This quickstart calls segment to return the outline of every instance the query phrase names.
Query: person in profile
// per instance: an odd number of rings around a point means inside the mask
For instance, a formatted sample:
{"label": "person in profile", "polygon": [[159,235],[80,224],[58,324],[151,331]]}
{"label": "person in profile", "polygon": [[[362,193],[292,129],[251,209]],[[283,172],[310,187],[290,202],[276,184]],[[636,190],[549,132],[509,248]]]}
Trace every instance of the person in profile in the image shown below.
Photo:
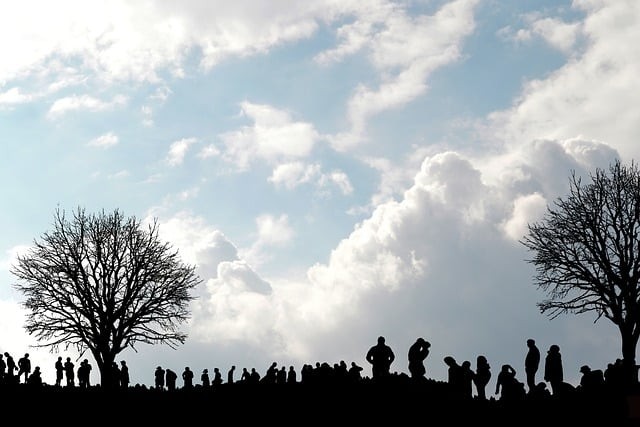
{"label": "person in profile", "polygon": [[491,375],[490,366],[485,356],[480,354],[476,359],[476,370],[473,375],[473,382],[475,386],[476,390],[476,394],[479,400],[486,400],[486,387],[490,381]]}
{"label": "person in profile", "polygon": [[526,342],[528,349],[525,359],[525,371],[527,387],[529,392],[536,388],[537,383],[535,378],[539,367],[540,359],[540,352],[538,348],[535,343],[535,340],[530,338]]}
{"label": "person in profile", "polygon": [[372,379],[374,380],[387,379],[390,375],[390,369],[391,365],[395,359],[395,356],[391,348],[385,343],[385,339],[383,336],[379,336],[377,340],[377,344],[369,349],[366,355],[366,359],[372,366]]}
{"label": "person in profile", "polygon": [[463,383],[462,378],[461,367],[453,356],[446,356],[443,360],[447,367],[447,383],[449,387],[450,393],[456,398],[460,398],[463,393]]}
{"label": "person in profile", "polygon": [[430,343],[420,336],[410,347],[408,353],[408,368],[412,379],[417,380],[425,379],[426,368],[425,370],[424,361],[429,353]]}
{"label": "person in profile", "polygon": [[31,362],[29,358],[29,354],[25,352],[25,355],[18,360],[18,370],[17,379],[19,384],[21,378],[24,373],[24,383],[26,384],[28,380],[29,375],[31,372]]}
{"label": "person in profile", "polygon": [[16,364],[12,356],[7,352],[4,353],[4,354],[6,361],[6,367],[7,371],[6,376],[6,382],[9,384],[13,384],[15,380],[15,376]]}
{"label": "person in profile", "polygon": [[550,384],[551,388],[551,394],[556,395],[560,392],[564,378],[563,377],[563,369],[560,349],[558,345],[555,344],[550,346],[545,359],[545,363],[544,380]]}
{"label": "person in profile", "polygon": [[64,376],[64,367],[63,360],[61,356],[58,356],[54,366],[55,367],[56,375],[55,385],[60,387]]}
{"label": "person in profile", "polygon": [[154,372],[154,376],[155,386],[156,390],[164,390],[165,380],[165,371],[161,366],[157,366]]}
{"label": "person in profile", "polygon": [[219,370],[219,368],[215,367],[214,370],[214,375],[212,381],[212,386],[217,387],[219,387],[223,382],[221,373]]}
{"label": "person in profile", "polygon": [[227,373],[227,384],[233,384],[234,382],[234,373],[236,368],[235,364],[234,366],[233,364]]}

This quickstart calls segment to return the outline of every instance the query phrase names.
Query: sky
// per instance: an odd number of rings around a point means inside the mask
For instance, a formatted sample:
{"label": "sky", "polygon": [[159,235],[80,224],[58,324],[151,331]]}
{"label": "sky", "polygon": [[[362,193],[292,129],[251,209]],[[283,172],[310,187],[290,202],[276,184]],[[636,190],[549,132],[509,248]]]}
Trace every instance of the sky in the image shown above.
{"label": "sky", "polygon": [[[196,374],[217,367],[225,374],[231,365],[265,371],[272,362],[299,369],[304,363],[354,361],[371,374],[364,355],[382,334],[397,356],[390,370],[407,374],[407,349],[420,336],[432,343],[425,365],[429,379],[446,380],[445,356],[472,361],[485,354],[493,371],[490,390],[502,364],[511,364],[523,382],[527,338],[534,338],[543,356],[552,344],[560,345],[566,380],[577,385],[582,364],[602,369],[621,355],[619,333],[614,324],[589,313],[548,318],[535,305],[546,296],[533,284],[534,269],[520,240],[554,200],[567,194],[570,173],[586,176],[618,159],[629,162],[640,157],[640,79],[640,3],[635,0],[452,0],[412,0],[218,1],[23,1],[0,5],[0,147],[0,350],[17,358],[28,352],[48,383],[54,382],[57,355],[79,357],[70,349],[51,354],[23,330],[25,313],[10,270],[17,256],[52,227],[55,209],[117,210],[145,221],[158,219],[161,238],[177,249],[183,262],[195,265],[203,283],[195,290],[190,319],[181,329],[189,336],[182,346],[139,345],[117,356],[129,365],[132,383],[152,385],[156,365],[180,372],[188,365]],[[95,363],[86,355],[94,366],[91,382],[100,382]]]}

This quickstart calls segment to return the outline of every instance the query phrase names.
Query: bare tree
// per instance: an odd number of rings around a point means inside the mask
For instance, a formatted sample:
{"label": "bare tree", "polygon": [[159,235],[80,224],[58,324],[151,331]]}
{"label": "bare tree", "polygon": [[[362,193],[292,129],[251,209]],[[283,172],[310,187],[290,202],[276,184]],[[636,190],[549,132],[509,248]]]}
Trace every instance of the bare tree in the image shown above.
{"label": "bare tree", "polygon": [[636,164],[623,165],[619,160],[609,166],[608,170],[598,169],[590,175],[590,182],[585,185],[573,170],[571,174],[569,193],[567,197],[557,199],[553,207],[548,207],[545,217],[539,222],[528,225],[528,234],[520,242],[536,255],[527,261],[536,267],[535,282],[538,287],[547,293],[548,298],[537,304],[541,312],[554,318],[561,314],[595,312],[595,322],[604,316],[616,325],[620,331],[623,363],[629,385],[637,383],[637,371],[635,363],[636,349],[640,333],[640,173]]}
{"label": "bare tree", "polygon": [[102,386],[114,386],[117,379],[112,378],[112,366],[117,355],[127,347],[135,349],[135,343],[166,344],[174,348],[185,341],[187,335],[179,330],[179,325],[189,318],[190,291],[202,281],[195,273],[195,267],[183,264],[179,259],[178,252],[159,240],[157,219],[146,228],[134,217],[125,218],[118,209],[110,213],[87,214],[84,209],[78,208],[69,220],[58,207],[54,216],[53,231],[45,233],[35,241],[27,254],[18,257],[11,271],[18,279],[14,287],[26,296],[23,305],[28,311],[25,327],[28,333],[37,337],[39,347],[50,347],[52,352],[73,346],[82,354],[89,349],[98,364]]}

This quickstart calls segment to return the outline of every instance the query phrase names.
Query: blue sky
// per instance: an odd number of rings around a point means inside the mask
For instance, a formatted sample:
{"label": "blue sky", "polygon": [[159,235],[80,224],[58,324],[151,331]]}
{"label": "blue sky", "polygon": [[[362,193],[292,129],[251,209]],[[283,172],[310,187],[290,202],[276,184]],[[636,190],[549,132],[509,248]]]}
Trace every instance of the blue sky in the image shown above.
{"label": "blue sky", "polygon": [[4,6],[0,21],[0,197],[4,202],[0,217],[0,350],[17,355],[29,350],[47,378],[57,356],[29,347],[33,342],[22,330],[21,296],[13,290],[10,268],[15,256],[50,227],[55,209],[119,210],[142,219],[158,218],[162,237],[176,246],[186,262],[197,264],[203,284],[193,305],[187,343],[176,350],[148,346],[125,352],[133,382],[152,384],[154,366],[226,371],[231,364],[264,370],[274,361],[287,365],[318,361],[355,361],[368,369],[363,354],[383,334],[398,356],[393,369],[406,373],[406,350],[419,335],[432,342],[426,375],[444,380],[446,354],[463,362],[485,353],[495,373],[503,363],[511,363],[522,376],[527,337],[534,337],[544,352],[552,344],[560,345],[568,378],[575,379],[582,364],[602,367],[620,355],[616,327],[586,315],[547,319],[534,306],[543,296],[532,284],[533,271],[518,240],[551,200],[566,193],[570,170],[585,174],[618,158],[628,162],[638,156],[640,52],[631,49],[640,34],[640,8],[635,1],[525,1],[471,0],[443,1],[193,1],[178,2],[22,2]]}

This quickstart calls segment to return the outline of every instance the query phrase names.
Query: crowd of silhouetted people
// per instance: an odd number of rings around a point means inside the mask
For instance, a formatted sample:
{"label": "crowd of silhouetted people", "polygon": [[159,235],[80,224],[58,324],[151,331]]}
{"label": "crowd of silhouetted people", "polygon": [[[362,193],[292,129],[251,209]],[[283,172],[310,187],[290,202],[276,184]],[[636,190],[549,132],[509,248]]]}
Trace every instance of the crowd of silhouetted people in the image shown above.
{"label": "crowd of silhouetted people", "polygon": [[[55,384],[44,383],[39,365],[32,368],[28,353],[16,360],[7,352],[0,354],[0,391],[6,397],[16,391],[46,390],[54,395],[65,395],[56,390],[71,391],[77,396],[82,390],[101,391],[125,390],[164,399],[178,399],[185,396],[206,396],[215,394],[220,403],[221,397],[249,391],[255,396],[292,400],[311,395],[313,399],[330,396],[338,400],[363,398],[368,404],[388,406],[390,401],[401,402],[413,400],[439,402],[436,407],[444,408],[448,405],[485,404],[494,408],[523,403],[528,405],[562,401],[564,414],[574,417],[574,412],[585,410],[572,407],[565,402],[585,402],[588,411],[600,408],[601,413],[620,415],[630,419],[632,411],[636,410],[635,419],[640,420],[640,390],[637,386],[637,374],[631,385],[621,359],[612,362],[604,369],[594,369],[586,365],[580,367],[581,379],[576,386],[565,381],[560,347],[554,344],[550,346],[544,359],[533,338],[526,341],[527,348],[524,360],[524,374],[521,380],[512,364],[504,364],[494,373],[485,355],[477,355],[474,366],[468,359],[460,362],[450,354],[441,360],[447,367],[447,377],[444,381],[429,378],[425,364],[430,352],[431,343],[421,337],[411,344],[404,359],[408,373],[392,370],[392,366],[399,366],[395,353],[381,335],[375,344],[368,349],[364,357],[371,369],[371,375],[363,375],[364,368],[355,362],[340,361],[335,363],[321,362],[301,365],[300,370],[273,362],[263,374],[254,368],[237,369],[233,365],[224,373],[217,367],[197,373],[187,366],[179,370],[158,366],[153,370],[153,384],[131,384],[127,362],[113,362],[108,382],[101,371],[101,384],[92,384],[90,379],[93,368],[87,359],[72,361],[70,357],[58,356],[53,365],[55,372]],[[638,396],[636,408],[629,407],[628,396]],[[492,378],[495,382],[495,388],[488,388]],[[378,400],[383,394],[387,400]],[[624,402],[621,407],[614,402]],[[247,400],[245,395],[239,401]],[[300,399],[298,405],[305,404]]]}
{"label": "crowd of silhouetted people", "polygon": [[[277,362],[273,362],[262,376],[255,368],[242,368],[241,372],[236,373],[236,366],[230,366],[225,379],[217,366],[211,374],[205,368],[198,377],[187,365],[180,373],[157,365],[152,386],[136,384],[136,387],[150,390],[209,389],[232,384],[279,384],[334,385],[373,383],[418,384],[427,382],[445,384],[447,393],[455,398],[484,400],[490,398],[487,388],[492,377],[491,366],[484,355],[477,356],[475,370],[470,361],[466,360],[460,363],[452,356],[446,356],[443,361],[448,368],[446,381],[437,381],[427,378],[425,364],[431,344],[421,336],[407,349],[408,374],[390,370],[396,358],[394,351],[386,343],[384,337],[380,336],[376,344],[367,351],[365,359],[371,366],[371,377],[363,375],[363,368],[354,362],[349,365],[343,360],[333,364],[322,362],[303,365],[298,373],[293,366],[278,366]],[[575,386],[565,381],[559,345],[551,345],[543,359],[534,339],[528,339],[524,366],[525,378],[523,382],[518,379],[516,370],[509,364],[502,365],[496,376],[494,393],[497,399],[510,401],[528,398],[544,398],[554,396],[565,396],[575,393],[594,395],[602,393],[622,393],[630,391],[625,385],[622,360],[618,359],[603,370],[584,365],[580,369],[581,376],[580,383]],[[32,369],[28,352],[16,361],[8,352],[0,354],[0,385],[25,384],[36,386],[44,385],[40,366]],[[76,367],[70,357],[59,356],[54,364],[56,377],[54,386],[89,388],[92,366],[86,358]],[[128,365],[124,360],[119,363],[113,362],[111,377],[119,388],[131,388]],[[539,370],[542,375],[538,380]]]}

